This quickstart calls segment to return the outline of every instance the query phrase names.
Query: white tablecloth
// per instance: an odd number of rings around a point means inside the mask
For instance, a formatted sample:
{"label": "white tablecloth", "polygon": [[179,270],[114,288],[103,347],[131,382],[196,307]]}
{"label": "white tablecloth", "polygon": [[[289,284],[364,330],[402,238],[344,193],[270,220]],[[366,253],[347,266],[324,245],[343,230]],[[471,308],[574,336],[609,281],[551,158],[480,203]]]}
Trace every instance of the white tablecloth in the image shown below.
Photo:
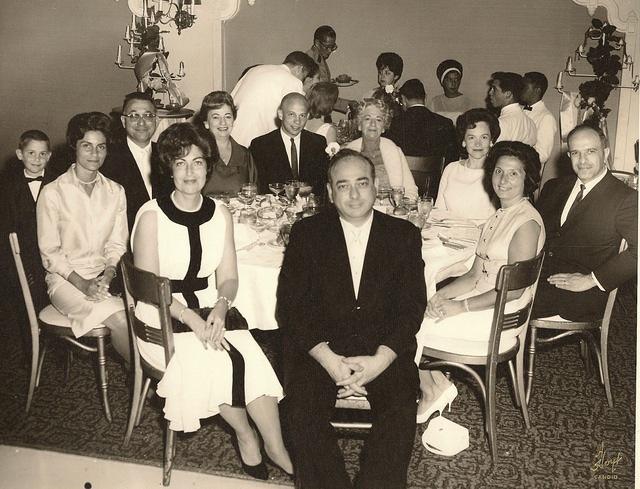
{"label": "white tablecloth", "polygon": [[[239,283],[238,291],[234,304],[247,320],[250,328],[269,330],[278,328],[275,316],[277,282],[284,251],[284,249],[266,244],[253,246],[249,249],[242,250],[255,241],[256,233],[245,225],[235,223],[236,233],[235,232],[238,263]],[[423,238],[432,238],[423,240],[422,256],[425,262],[425,277],[428,298],[436,292],[436,283],[448,277],[461,275],[471,268],[476,244],[471,243],[463,249],[453,249],[444,246],[436,236],[440,234],[454,237],[460,235],[479,237],[479,230],[459,229],[435,226],[427,230],[423,230]],[[265,242],[268,233],[264,233],[262,237]]]}

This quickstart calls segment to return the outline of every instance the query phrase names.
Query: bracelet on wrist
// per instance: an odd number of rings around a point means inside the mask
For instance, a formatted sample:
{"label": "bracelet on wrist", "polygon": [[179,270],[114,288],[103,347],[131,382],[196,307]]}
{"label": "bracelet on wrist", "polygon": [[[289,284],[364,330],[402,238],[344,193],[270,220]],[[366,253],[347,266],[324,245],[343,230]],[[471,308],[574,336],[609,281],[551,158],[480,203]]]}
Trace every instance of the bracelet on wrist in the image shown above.
{"label": "bracelet on wrist", "polygon": [[180,312],[178,316],[178,321],[184,324],[185,324],[183,318],[184,314],[188,309],[188,307],[184,307]]}
{"label": "bracelet on wrist", "polygon": [[214,305],[221,301],[224,301],[227,306],[227,310],[231,308],[232,301],[226,297],[224,296],[219,296],[216,300]]}

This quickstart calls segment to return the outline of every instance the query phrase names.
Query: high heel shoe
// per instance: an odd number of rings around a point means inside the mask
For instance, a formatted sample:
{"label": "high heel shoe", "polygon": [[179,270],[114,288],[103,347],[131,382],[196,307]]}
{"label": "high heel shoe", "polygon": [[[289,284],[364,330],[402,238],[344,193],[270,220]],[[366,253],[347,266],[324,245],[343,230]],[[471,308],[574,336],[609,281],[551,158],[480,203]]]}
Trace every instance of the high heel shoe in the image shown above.
{"label": "high heel shoe", "polygon": [[416,419],[417,423],[420,424],[425,423],[437,410],[441,415],[446,405],[450,412],[450,406],[452,402],[458,394],[456,387],[452,382],[440,395],[437,399],[435,399],[424,413],[418,413]]}
{"label": "high heel shoe", "polygon": [[245,462],[241,460],[242,467],[245,473],[254,478],[262,480],[268,480],[269,476],[268,474],[268,470],[266,465],[263,461],[256,465],[251,466],[246,464]]}

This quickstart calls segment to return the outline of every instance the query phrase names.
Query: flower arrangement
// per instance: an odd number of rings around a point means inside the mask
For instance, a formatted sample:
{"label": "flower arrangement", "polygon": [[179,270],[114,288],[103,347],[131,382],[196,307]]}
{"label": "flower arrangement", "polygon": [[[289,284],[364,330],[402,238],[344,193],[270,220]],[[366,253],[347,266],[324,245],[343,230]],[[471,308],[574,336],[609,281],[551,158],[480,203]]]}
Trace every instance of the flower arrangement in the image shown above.
{"label": "flower arrangement", "polygon": [[616,31],[616,26],[609,24],[598,19],[592,19],[591,25],[585,35],[585,43],[587,38],[598,41],[596,46],[590,48],[586,55],[586,59],[591,65],[596,78],[583,83],[579,87],[580,99],[580,109],[591,109],[592,115],[588,118],[597,124],[600,119],[606,117],[610,110],[604,107],[605,103],[614,87],[619,84],[618,72],[622,69],[620,57],[611,51],[619,49],[623,42],[621,38],[613,35]]}
{"label": "flower arrangement", "polygon": [[325,151],[329,156],[330,158],[334,156],[340,149],[340,145],[336,142],[332,142],[327,145]]}

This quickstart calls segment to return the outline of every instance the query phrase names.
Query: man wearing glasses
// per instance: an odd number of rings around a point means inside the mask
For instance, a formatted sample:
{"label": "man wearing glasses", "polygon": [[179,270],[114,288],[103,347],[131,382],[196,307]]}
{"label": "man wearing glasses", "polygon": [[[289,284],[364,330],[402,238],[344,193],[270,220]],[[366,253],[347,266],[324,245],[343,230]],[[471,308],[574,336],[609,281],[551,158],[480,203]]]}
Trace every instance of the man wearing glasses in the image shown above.
{"label": "man wearing glasses", "polygon": [[143,204],[149,200],[168,192],[171,185],[167,185],[166,178],[162,178],[158,172],[158,162],[156,154],[155,144],[151,140],[157,126],[158,120],[156,108],[150,96],[141,92],[134,92],[125,96],[121,118],[126,134],[126,138],[110,147],[105,161],[100,171],[105,176],[124,186],[127,203],[127,218],[130,232],[135,219],[136,213]]}

